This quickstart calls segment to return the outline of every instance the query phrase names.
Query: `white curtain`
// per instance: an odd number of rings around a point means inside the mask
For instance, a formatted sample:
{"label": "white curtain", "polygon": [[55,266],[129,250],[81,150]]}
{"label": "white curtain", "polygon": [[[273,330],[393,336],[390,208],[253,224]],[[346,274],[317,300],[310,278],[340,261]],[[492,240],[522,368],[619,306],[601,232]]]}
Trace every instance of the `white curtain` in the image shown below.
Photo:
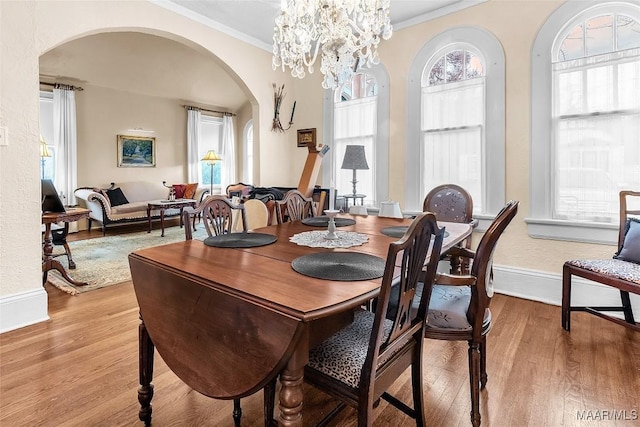
{"label": "white curtain", "polygon": [[199,109],[191,108],[187,108],[187,147],[188,177],[188,183],[194,183],[199,182],[200,178],[199,176],[200,164],[199,142],[200,136],[199,127],[200,125],[201,113]]}
{"label": "white curtain", "polygon": [[485,78],[481,77],[462,81],[422,88],[421,123],[423,142],[421,149],[421,193],[426,194],[435,186],[447,183],[452,183],[462,186],[470,193],[474,201],[474,212],[482,209],[482,162],[485,116]]}
{"label": "white curtain", "polygon": [[375,190],[376,186],[374,169],[376,164],[375,143],[377,124],[377,96],[363,98],[335,103],[334,116],[334,146],[332,150],[334,157],[334,169],[335,184],[338,194],[352,194],[353,171],[341,169],[342,164],[347,145],[364,145],[366,159],[369,169],[356,171],[356,193],[367,195],[363,201],[364,205],[377,205],[379,201],[376,198]]}
{"label": "white curtain", "polygon": [[554,104],[554,115],[553,119],[555,152],[554,197],[554,218],[562,219],[617,223],[619,204],[618,194],[621,189],[640,187],[640,151],[638,147],[640,136],[640,49],[636,48],[561,62],[553,64]]}
{"label": "white curtain", "polygon": [[76,205],[74,191],[77,187],[77,139],[75,93],[72,89],[62,88],[55,88],[53,91],[53,116],[54,146],[56,150],[56,165],[55,184],[57,191],[61,194],[64,205]]}
{"label": "white curtain", "polygon": [[236,182],[237,182],[236,173],[235,144],[233,118],[229,115],[225,115],[223,118],[223,126],[222,151],[221,155],[222,159],[221,188],[223,193],[227,186]]}

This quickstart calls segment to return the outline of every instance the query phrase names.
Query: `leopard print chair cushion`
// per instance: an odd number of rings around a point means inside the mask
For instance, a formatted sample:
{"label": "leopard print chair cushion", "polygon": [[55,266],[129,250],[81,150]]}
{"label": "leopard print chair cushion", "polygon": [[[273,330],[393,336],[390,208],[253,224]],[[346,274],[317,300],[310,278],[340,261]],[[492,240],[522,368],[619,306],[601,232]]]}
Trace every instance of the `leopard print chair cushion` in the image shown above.
{"label": "leopard print chair cushion", "polygon": [[597,259],[595,260],[574,260],[568,261],[569,264],[574,266],[598,273],[607,275],[621,279],[626,281],[635,283],[640,285],[640,264],[636,264],[631,262],[617,259]]}
{"label": "leopard print chair cushion", "polygon": [[[348,326],[335,334],[310,351],[308,366],[313,369],[355,388],[359,386],[361,371],[367,355],[368,346],[371,335],[375,314],[368,311],[359,311],[355,313],[354,321]],[[389,320],[385,320],[384,326],[383,341],[388,338],[393,322]]]}

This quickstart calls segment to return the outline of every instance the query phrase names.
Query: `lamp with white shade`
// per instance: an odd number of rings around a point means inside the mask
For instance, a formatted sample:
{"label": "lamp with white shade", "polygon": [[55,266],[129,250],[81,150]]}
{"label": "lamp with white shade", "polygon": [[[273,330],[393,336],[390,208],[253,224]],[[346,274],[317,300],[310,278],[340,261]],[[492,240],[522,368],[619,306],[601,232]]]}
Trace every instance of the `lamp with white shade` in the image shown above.
{"label": "lamp with white shade", "polygon": [[222,159],[216,152],[215,150],[209,150],[201,160],[202,161],[206,161],[210,166],[210,195],[213,195],[213,169],[214,165],[217,161],[221,161]]}
{"label": "lamp with white shade", "polygon": [[45,177],[45,166],[46,158],[51,157],[53,157],[52,156],[44,139],[41,134],[40,139],[40,147],[41,169],[41,176],[43,180]]}

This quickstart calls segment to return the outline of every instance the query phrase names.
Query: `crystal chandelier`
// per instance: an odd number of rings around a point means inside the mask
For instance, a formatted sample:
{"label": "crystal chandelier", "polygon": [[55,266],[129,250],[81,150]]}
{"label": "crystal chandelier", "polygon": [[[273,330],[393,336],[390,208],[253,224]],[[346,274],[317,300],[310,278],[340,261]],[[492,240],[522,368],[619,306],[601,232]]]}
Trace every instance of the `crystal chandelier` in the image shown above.
{"label": "crystal chandelier", "polygon": [[381,38],[389,39],[392,33],[389,15],[390,0],[281,0],[281,14],[276,18],[273,39],[273,69],[289,67],[293,77],[301,78],[305,77],[305,67],[312,74],[314,70],[314,63],[320,53],[321,59],[320,71],[324,76],[322,87],[333,89],[351,80],[358,67],[369,66],[380,63],[377,48]]}

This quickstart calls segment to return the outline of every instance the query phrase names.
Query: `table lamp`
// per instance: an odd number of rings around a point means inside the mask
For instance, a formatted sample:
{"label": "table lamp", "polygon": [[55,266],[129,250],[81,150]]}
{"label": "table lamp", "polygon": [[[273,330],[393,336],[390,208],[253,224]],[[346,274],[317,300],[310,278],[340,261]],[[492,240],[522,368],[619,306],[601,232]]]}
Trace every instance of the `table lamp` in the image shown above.
{"label": "table lamp", "polygon": [[[366,160],[365,151],[365,147],[362,145],[347,145],[341,169],[353,169],[353,178],[352,182],[353,186],[353,195],[356,196],[356,170],[368,170],[369,168]],[[355,204],[355,197],[354,202]]]}
{"label": "table lamp", "polygon": [[52,157],[52,156],[44,139],[41,134],[40,139],[40,146],[41,168],[41,176],[43,180],[45,177],[45,162],[47,157]]}
{"label": "table lamp", "polygon": [[205,161],[209,163],[210,167],[210,195],[213,195],[213,167],[215,163],[216,162],[222,160],[222,158],[214,151],[216,150],[209,150],[201,160],[201,161]]}

